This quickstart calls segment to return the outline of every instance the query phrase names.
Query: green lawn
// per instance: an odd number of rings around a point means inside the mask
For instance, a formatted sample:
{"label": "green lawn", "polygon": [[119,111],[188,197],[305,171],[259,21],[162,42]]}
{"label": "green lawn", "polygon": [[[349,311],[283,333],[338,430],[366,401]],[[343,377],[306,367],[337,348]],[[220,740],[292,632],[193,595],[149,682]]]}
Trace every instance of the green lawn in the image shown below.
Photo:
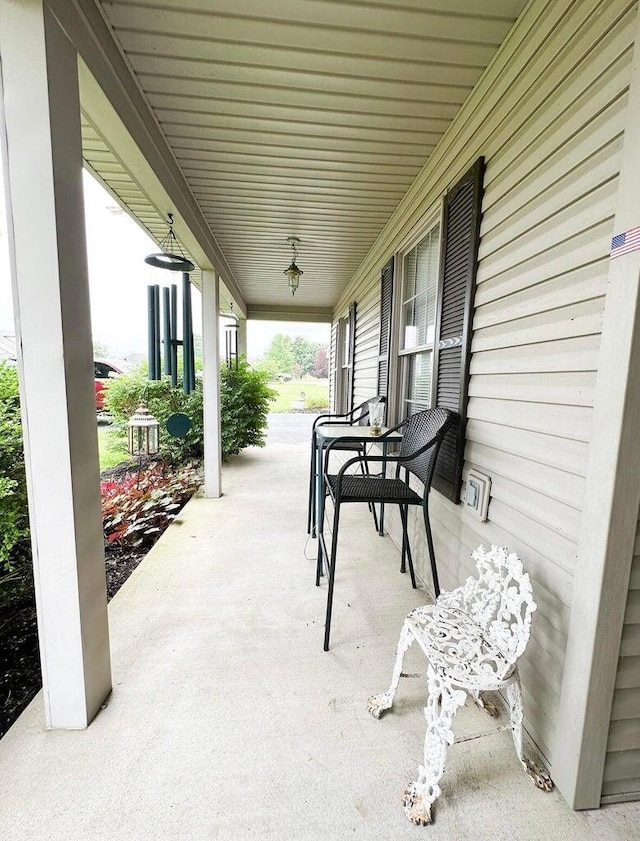
{"label": "green lawn", "polygon": [[293,411],[293,401],[303,399],[300,394],[304,393],[305,409],[328,408],[328,380],[309,380],[282,382],[269,382],[269,387],[274,389],[278,395],[269,408],[271,412],[288,412]]}
{"label": "green lawn", "polygon": [[98,427],[99,459],[101,471],[112,468],[121,463],[130,459],[127,449],[126,443],[121,433],[111,427]]}

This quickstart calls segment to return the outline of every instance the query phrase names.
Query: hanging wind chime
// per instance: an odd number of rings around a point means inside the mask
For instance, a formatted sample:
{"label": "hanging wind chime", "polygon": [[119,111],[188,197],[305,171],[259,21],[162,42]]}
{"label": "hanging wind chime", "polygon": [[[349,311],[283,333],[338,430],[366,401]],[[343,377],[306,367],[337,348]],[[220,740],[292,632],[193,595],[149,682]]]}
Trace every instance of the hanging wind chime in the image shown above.
{"label": "hanging wind chime", "polygon": [[[164,374],[171,376],[172,385],[177,387],[178,375],[178,345],[183,347],[183,392],[188,394],[195,389],[195,361],[191,293],[191,286],[189,274],[195,267],[194,263],[185,256],[173,230],[173,213],[168,213],[167,220],[169,231],[159,244],[161,250],[147,256],[144,262],[154,267],[169,271],[182,273],[182,314],[183,336],[181,341],[177,337],[178,289],[176,283],[163,288],[163,310]],[[148,355],[150,380],[160,380],[162,375],[161,354],[161,330],[160,285],[148,285]]]}

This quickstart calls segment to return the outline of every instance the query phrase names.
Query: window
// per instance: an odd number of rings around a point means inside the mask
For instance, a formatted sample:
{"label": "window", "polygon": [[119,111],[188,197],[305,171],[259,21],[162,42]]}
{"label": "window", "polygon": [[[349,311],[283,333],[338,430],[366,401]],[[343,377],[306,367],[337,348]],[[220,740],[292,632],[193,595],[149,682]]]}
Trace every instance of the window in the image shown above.
{"label": "window", "polygon": [[354,386],[354,367],[355,345],[356,315],[356,302],[350,305],[348,316],[340,319],[338,323],[336,363],[337,383],[337,411],[342,414],[349,412],[353,408]]}
{"label": "window", "polygon": [[339,320],[338,333],[338,357],[340,369],[339,374],[339,404],[338,409],[340,413],[344,413],[348,411],[349,407],[349,391],[350,383],[349,368],[350,364],[349,359],[350,335],[349,322],[348,316]]}
{"label": "window", "polygon": [[446,194],[443,204],[441,222],[434,222],[417,244],[403,254],[400,262],[402,284],[396,301],[400,307],[395,334],[398,359],[398,378],[395,390],[398,420],[430,406],[446,408],[455,413],[455,421],[444,439],[435,468],[433,487],[454,502],[459,502],[464,460],[465,434],[475,282],[478,258],[484,166],[484,159],[480,158]]}
{"label": "window", "polygon": [[438,283],[440,242],[440,224],[436,223],[416,246],[404,256],[401,302],[401,326],[399,346],[399,353],[401,360],[401,416],[405,417],[432,406],[432,393],[434,345]]}

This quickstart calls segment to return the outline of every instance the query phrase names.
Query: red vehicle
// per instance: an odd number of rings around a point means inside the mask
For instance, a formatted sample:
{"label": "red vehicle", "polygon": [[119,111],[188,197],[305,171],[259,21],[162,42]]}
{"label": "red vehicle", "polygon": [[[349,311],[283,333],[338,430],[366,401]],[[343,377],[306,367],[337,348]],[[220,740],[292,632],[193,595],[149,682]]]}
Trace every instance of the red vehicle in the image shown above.
{"label": "red vehicle", "polygon": [[103,411],[105,394],[109,380],[124,373],[124,368],[118,363],[114,361],[105,359],[94,359],[95,377],[95,393],[96,411]]}

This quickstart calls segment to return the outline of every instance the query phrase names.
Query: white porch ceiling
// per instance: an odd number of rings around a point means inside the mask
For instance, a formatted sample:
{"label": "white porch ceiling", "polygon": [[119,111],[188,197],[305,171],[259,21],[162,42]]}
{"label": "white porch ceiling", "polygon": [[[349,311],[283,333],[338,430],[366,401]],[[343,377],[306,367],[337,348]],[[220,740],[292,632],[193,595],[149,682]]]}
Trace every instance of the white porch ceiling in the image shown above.
{"label": "white porch ceiling", "polygon": [[[102,0],[100,7],[250,307],[331,307],[497,50],[524,5],[526,0],[127,0],[123,2]],[[157,238],[156,221],[124,168],[113,168],[86,126],[86,155],[91,167]],[[298,263],[304,274],[293,302],[283,272],[289,261],[288,235],[301,237]]]}

